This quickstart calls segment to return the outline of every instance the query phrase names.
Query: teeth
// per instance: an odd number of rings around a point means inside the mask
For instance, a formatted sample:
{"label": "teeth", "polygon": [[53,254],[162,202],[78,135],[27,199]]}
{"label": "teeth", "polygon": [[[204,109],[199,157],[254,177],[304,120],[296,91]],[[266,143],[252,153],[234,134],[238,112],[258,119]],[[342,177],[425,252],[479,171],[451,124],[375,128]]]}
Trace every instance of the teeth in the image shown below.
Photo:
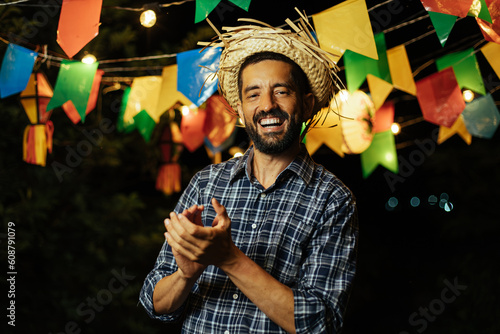
{"label": "teeth", "polygon": [[265,118],[260,121],[260,123],[262,126],[279,125],[281,122],[279,118]]}

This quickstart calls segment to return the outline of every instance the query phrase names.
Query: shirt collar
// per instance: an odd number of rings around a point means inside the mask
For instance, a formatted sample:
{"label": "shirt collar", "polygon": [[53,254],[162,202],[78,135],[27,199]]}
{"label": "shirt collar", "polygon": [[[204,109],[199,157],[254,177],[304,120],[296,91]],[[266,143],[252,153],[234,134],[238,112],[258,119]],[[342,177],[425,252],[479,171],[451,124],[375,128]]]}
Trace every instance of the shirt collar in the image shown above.
{"label": "shirt collar", "polygon": [[[310,181],[313,174],[315,165],[306,148],[302,143],[300,150],[297,156],[278,177],[279,178],[286,173],[291,172],[295,173],[303,179],[307,185]],[[253,146],[251,146],[233,167],[231,171],[230,179],[231,183],[234,179],[245,171],[250,180],[251,170],[251,165],[250,163],[253,157]]]}

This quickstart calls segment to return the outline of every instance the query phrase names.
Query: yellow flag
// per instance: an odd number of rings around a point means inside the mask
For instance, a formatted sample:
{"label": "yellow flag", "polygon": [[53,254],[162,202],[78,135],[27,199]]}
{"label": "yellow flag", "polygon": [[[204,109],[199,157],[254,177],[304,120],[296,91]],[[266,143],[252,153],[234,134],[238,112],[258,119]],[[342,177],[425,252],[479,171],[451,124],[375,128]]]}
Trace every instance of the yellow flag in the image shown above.
{"label": "yellow flag", "polygon": [[347,0],[331,8],[312,16],[318,40],[321,48],[335,55],[334,61],[337,62],[347,49],[371,58],[378,60],[377,50],[373,32],[365,1],[363,0]]}
{"label": "yellow flag", "polygon": [[[312,128],[307,132],[306,141],[306,148],[311,155],[319,149],[322,144],[326,144],[329,148],[341,157],[344,157],[344,153],[342,150],[343,138],[340,126],[339,116],[337,115],[338,111],[330,110],[327,114],[325,120],[320,122],[317,126]],[[332,102],[332,108],[335,103],[336,102]],[[326,112],[322,109],[321,113]]]}
{"label": "yellow flag", "polygon": [[500,77],[500,45],[496,43],[493,42],[489,42],[489,43],[482,47],[481,50],[483,54],[498,77]]}
{"label": "yellow flag", "polygon": [[448,128],[444,126],[440,126],[439,131],[437,143],[440,144],[447,140],[455,134],[457,134],[469,145],[471,144],[472,138],[471,134],[467,130],[464,120],[463,115],[460,115],[452,126]]}
{"label": "yellow flag", "polygon": [[400,45],[391,49],[387,50],[388,63],[393,85],[395,88],[408,93],[415,96],[416,94],[416,86],[407,54],[406,49],[404,45]]}
{"label": "yellow flag", "polygon": [[155,119],[161,117],[162,114],[169,109],[176,103],[179,102],[184,105],[189,105],[193,104],[190,100],[177,90],[177,65],[171,65],[163,68],[162,75],[162,82],[157,104],[154,114],[149,114]]}
{"label": "yellow flag", "polygon": [[367,81],[371,95],[371,98],[374,104],[376,110],[378,110],[384,103],[386,99],[393,89],[393,85],[371,74],[367,74]]}
{"label": "yellow flag", "polygon": [[157,112],[158,95],[159,97],[162,81],[162,77],[158,76],[145,76],[135,78],[132,84],[129,96],[123,118],[124,123],[129,122],[132,118],[144,109],[157,124],[159,120],[159,117],[156,112]]}

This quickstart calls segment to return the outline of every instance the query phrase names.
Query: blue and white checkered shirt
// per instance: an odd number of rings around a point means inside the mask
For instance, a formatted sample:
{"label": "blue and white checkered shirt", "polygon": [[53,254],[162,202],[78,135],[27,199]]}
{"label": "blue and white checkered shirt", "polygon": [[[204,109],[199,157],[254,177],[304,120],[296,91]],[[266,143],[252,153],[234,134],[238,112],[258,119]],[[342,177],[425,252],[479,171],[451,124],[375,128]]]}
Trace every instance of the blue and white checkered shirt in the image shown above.
{"label": "blue and white checkered shirt", "polygon": [[[300,154],[278,177],[271,187],[264,189],[251,174],[252,147],[241,157],[207,167],[195,175],[180,199],[174,211],[179,212],[195,204],[204,205],[202,220],[205,226],[210,226],[216,215],[210,201],[214,196],[226,209],[231,221],[232,238],[237,247],[279,281],[293,290],[296,333],[336,333],[342,325],[342,318],[355,272],[356,245],[358,233],[356,207],[353,195],[336,177],[321,166],[314,163],[303,146]],[[172,314],[161,315],[155,313],[152,300],[154,288],[159,280],[177,270],[175,259],[166,241],[159,254],[154,268],[146,278],[140,294],[140,301],[151,317],[165,321],[183,320],[183,333],[239,333],[286,333],[283,329],[274,323],[243,294],[219,268],[210,265],[201,275],[183,306]]]}

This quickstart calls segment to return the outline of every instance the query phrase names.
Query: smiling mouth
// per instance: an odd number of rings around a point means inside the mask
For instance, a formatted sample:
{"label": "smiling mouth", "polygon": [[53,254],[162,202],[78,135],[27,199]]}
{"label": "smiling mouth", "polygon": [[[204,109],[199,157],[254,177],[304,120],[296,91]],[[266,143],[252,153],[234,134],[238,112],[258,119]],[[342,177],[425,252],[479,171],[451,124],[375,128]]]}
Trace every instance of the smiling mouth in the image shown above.
{"label": "smiling mouth", "polygon": [[284,121],[278,117],[273,117],[269,118],[264,118],[259,121],[259,124],[264,128],[274,127],[278,127],[282,125]]}

